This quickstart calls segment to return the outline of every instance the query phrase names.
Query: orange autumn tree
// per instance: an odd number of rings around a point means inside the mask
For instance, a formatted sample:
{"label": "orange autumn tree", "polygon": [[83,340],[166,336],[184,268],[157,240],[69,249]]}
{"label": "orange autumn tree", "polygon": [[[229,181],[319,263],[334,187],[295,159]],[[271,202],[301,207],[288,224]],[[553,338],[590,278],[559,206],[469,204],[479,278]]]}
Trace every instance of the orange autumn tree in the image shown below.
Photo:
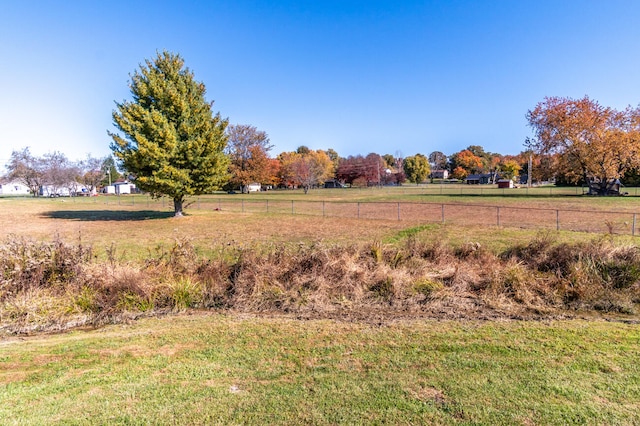
{"label": "orange autumn tree", "polygon": [[484,166],[482,158],[481,158],[468,149],[466,149],[451,155],[452,173],[453,177],[460,179],[465,179],[470,174],[482,172]]}
{"label": "orange autumn tree", "polygon": [[248,192],[248,185],[253,183],[266,184],[270,184],[273,177],[273,164],[269,156],[269,152],[273,147],[266,132],[258,130],[255,126],[237,124],[239,125],[229,125],[227,129],[228,141],[226,152],[230,159],[229,169],[230,183],[237,187],[239,186],[242,192]]}
{"label": "orange autumn tree", "polygon": [[589,185],[591,194],[605,195],[609,193],[616,182],[626,171],[640,167],[640,111],[629,107],[622,111],[603,106],[586,96],[576,100],[570,98],[550,97],[541,102],[532,110],[527,113],[527,119],[535,134],[535,138],[529,141],[530,147],[538,153],[545,155],[557,155],[558,159],[556,172],[562,173],[569,181],[577,182],[582,180]]}

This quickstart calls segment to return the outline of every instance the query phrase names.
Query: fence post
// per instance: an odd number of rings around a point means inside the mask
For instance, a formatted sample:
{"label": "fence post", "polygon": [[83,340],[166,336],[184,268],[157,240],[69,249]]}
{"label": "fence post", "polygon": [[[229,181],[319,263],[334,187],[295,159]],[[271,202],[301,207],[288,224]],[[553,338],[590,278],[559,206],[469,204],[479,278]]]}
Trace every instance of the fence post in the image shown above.
{"label": "fence post", "polygon": [[556,229],[559,230],[560,230],[559,212],[559,210],[556,210]]}
{"label": "fence post", "polygon": [[360,202],[358,202],[357,205],[357,219],[360,219]]}
{"label": "fence post", "polygon": [[266,211],[268,214],[269,210],[269,201],[267,198],[266,203]]}
{"label": "fence post", "polygon": [[401,220],[400,209],[400,202],[398,202],[397,205],[397,218],[399,222]]}
{"label": "fence post", "polygon": [[633,214],[632,229],[632,236],[635,236],[636,222],[636,213]]}
{"label": "fence post", "polygon": [[241,212],[244,213],[244,199],[242,199],[241,202]]}
{"label": "fence post", "polygon": [[294,200],[291,200],[291,213],[294,214]]}
{"label": "fence post", "polygon": [[444,225],[445,221],[445,206],[443,203],[441,206],[441,221]]}
{"label": "fence post", "polygon": [[497,226],[500,226],[500,208],[498,205],[497,210]]}
{"label": "fence post", "polygon": [[323,199],[322,204],[322,215],[324,219],[325,216],[325,202]]}

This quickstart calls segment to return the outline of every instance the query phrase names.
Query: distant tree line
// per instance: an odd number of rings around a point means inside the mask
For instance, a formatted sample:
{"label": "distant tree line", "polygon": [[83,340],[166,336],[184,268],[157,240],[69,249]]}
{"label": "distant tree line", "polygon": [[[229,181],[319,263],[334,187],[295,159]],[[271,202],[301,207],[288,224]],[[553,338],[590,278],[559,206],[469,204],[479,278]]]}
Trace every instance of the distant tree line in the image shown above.
{"label": "distant tree line", "polygon": [[51,194],[58,194],[63,188],[71,196],[78,195],[80,188],[84,188],[88,193],[93,193],[99,188],[107,185],[109,177],[115,181],[120,179],[121,175],[116,167],[114,160],[110,157],[99,158],[88,155],[85,159],[78,161],[71,161],[63,153],[56,151],[40,156],[32,155],[28,146],[20,150],[12,152],[9,162],[5,167],[7,171],[3,179],[19,182],[26,186],[34,197],[41,195],[41,190],[46,187]]}
{"label": "distant tree line", "polygon": [[5,178],[22,181],[35,196],[43,186],[66,187],[73,194],[75,185],[81,184],[91,192],[117,179],[122,173],[135,182],[137,187],[155,197],[168,196],[173,199],[176,217],[181,215],[186,197],[213,192],[220,189],[246,192],[255,184],[268,188],[302,188],[305,193],[330,181],[336,186],[365,186],[398,185],[408,182],[417,184],[436,179],[464,180],[475,174],[488,174],[495,178],[516,180],[528,176],[533,182],[554,180],[558,184],[588,184],[591,193],[605,195],[622,179],[630,183],[640,183],[640,109],[628,108],[622,111],[602,106],[587,97],[578,100],[557,97],[547,98],[525,115],[535,135],[524,142],[525,149],[516,155],[504,155],[486,151],[482,146],[474,145],[448,155],[440,151],[407,156],[373,153],[342,157],[333,149],[317,150],[301,145],[294,151],[271,156],[273,146],[266,132],[248,124],[231,124],[212,110],[213,102],[206,101],[204,84],[196,80],[179,55],[164,51],[142,65],[132,76],[129,84],[131,99],[117,103],[112,115],[115,132],[109,132],[113,157],[95,158],[90,156],[79,162],[70,161],[59,151],[39,157],[33,156],[27,147],[12,153]]}

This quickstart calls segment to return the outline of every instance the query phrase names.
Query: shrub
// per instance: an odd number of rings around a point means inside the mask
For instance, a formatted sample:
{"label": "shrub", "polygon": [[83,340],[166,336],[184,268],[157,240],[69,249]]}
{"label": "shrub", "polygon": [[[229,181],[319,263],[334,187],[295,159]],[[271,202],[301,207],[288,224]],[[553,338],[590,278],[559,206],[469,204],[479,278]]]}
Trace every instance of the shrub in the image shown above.
{"label": "shrub", "polygon": [[169,307],[174,310],[180,311],[195,307],[202,303],[203,296],[202,287],[199,282],[193,280],[189,277],[182,276],[176,279],[168,281],[165,285],[162,291],[164,293],[165,298],[169,303]]}
{"label": "shrub", "polygon": [[427,278],[423,278],[418,280],[413,283],[413,287],[414,291],[425,296],[427,299],[431,298],[433,294],[443,289],[444,287],[443,283],[439,281],[433,280]]}

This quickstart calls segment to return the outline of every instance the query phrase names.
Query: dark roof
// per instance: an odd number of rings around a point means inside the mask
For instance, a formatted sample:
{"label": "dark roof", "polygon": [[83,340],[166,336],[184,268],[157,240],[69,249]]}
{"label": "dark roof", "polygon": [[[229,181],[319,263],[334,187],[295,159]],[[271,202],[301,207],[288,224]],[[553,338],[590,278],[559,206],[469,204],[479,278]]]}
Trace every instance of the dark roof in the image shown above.
{"label": "dark roof", "polygon": [[474,180],[484,178],[493,178],[493,177],[495,173],[487,173],[483,174],[472,174],[468,175],[466,179],[469,180]]}

